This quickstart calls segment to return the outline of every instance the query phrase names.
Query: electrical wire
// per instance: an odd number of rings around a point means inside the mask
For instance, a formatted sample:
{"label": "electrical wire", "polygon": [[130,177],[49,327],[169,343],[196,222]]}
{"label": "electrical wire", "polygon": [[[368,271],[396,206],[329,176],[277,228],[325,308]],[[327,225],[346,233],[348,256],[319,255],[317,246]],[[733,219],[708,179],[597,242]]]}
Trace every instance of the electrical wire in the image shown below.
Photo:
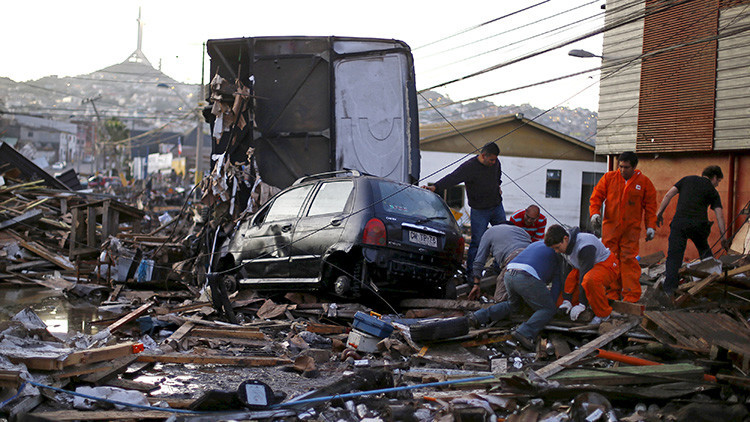
{"label": "electrical wire", "polygon": [[639,13],[609,24],[605,24],[603,27],[561,42],[515,58],[510,60],[493,65],[472,73],[462,76],[419,90],[419,93],[431,90],[465,80],[497,70],[504,67],[538,56],[545,53],[571,44],[586,39],[604,32],[612,30],[644,18],[653,14],[663,12],[674,6],[690,2],[696,0],[673,0],[671,5],[659,7]]}
{"label": "electrical wire", "polygon": [[489,40],[496,37],[510,33],[517,30],[525,28],[562,15],[578,9],[601,1],[602,0],[594,0],[589,2],[546,17],[533,22],[528,23],[494,34],[490,36],[457,46],[449,48],[424,56],[419,56],[420,59],[425,59],[452,51],[461,48],[467,47],[480,42]]}
{"label": "electrical wire", "polygon": [[457,36],[490,24],[506,18],[531,9],[546,3],[551,0],[544,0],[540,2],[535,4],[512,12],[482,23],[473,26],[460,31],[451,35],[412,49],[412,51],[418,50],[437,43],[453,38]]}

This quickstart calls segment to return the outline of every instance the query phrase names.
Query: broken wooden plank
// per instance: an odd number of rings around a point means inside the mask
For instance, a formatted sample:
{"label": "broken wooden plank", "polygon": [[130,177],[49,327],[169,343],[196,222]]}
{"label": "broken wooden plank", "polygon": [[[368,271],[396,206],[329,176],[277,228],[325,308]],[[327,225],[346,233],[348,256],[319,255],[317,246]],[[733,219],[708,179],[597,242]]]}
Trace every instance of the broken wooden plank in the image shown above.
{"label": "broken wooden plank", "polygon": [[611,385],[636,384],[662,383],[666,381],[689,380],[701,380],[705,371],[703,367],[687,363],[650,366],[622,366],[605,371],[581,368],[573,368],[549,377],[549,380],[553,380],[565,385],[578,384]]}
{"label": "broken wooden plank", "polygon": [[58,379],[62,379],[76,377],[85,377],[92,374],[104,373],[114,366],[117,366],[118,361],[127,362],[124,366],[126,366],[136,360],[137,356],[131,354],[114,360],[110,362],[101,362],[85,365],[74,366],[57,372],[53,375]]}
{"label": "broken wooden plank", "polygon": [[643,316],[645,309],[645,304],[627,302],[623,301],[612,301],[610,304],[614,311],[619,313],[624,314],[639,316]]}
{"label": "broken wooden plank", "polygon": [[552,343],[554,347],[555,351],[555,355],[558,359],[572,352],[568,343],[563,336],[556,334],[550,334],[548,337]]}
{"label": "broken wooden plank", "polygon": [[26,239],[11,229],[6,231],[23,247],[45,259],[66,270],[75,270],[75,266],[66,258],[53,253],[37,242]]}
{"label": "broken wooden plank", "polygon": [[226,338],[249,339],[264,339],[265,335],[261,332],[255,329],[219,329],[195,328],[189,332],[189,336],[207,338]]}
{"label": "broken wooden plank", "polygon": [[184,364],[188,363],[199,364],[214,364],[244,366],[272,366],[292,364],[293,363],[290,359],[270,357],[238,356],[219,356],[215,355],[209,356],[189,355],[177,353],[170,353],[160,355],[142,354],[138,356],[138,362],[145,362],[174,363]]}
{"label": "broken wooden plank", "polygon": [[492,304],[484,304],[478,301],[462,300],[434,299],[405,299],[400,302],[400,306],[403,308],[432,308],[458,310],[477,310],[492,306]]}
{"label": "broken wooden plank", "polygon": [[640,324],[640,319],[636,318],[631,318],[620,325],[612,328],[609,332],[600,336],[567,355],[551,363],[537,371],[537,375],[547,378],[565,369],[570,365],[585,357],[599,348],[607,344],[636,326]]}
{"label": "broken wooden plank", "polygon": [[728,277],[731,277],[750,271],[750,264],[742,266],[728,271],[727,274]]}
{"label": "broken wooden plank", "polygon": [[43,215],[43,211],[37,209],[28,211],[20,215],[1,222],[0,223],[0,230],[7,228],[13,227],[20,224],[30,224],[35,222],[41,219]]}
{"label": "broken wooden plank", "polygon": [[55,411],[31,412],[29,416],[36,420],[59,421],[76,421],[80,420],[91,421],[138,420],[163,420],[169,417],[170,413],[168,411],[154,410],[94,410],[90,411],[72,410],[57,410]]}
{"label": "broken wooden plank", "polygon": [[137,355],[129,355],[106,362],[99,371],[80,377],[81,381],[94,384],[95,385],[103,385],[103,383],[120,373],[125,371],[129,365],[137,360]]}
{"label": "broken wooden plank", "polygon": [[191,321],[187,321],[180,326],[172,335],[166,339],[160,347],[160,349],[166,352],[173,351],[179,351],[180,347],[179,345],[185,335],[191,330],[195,327],[195,323]]}
{"label": "broken wooden plank", "polygon": [[315,323],[306,323],[306,331],[324,335],[333,334],[343,334],[348,333],[352,329],[349,327],[327,324]]}
{"label": "broken wooden plank", "polygon": [[74,352],[67,356],[62,362],[63,367],[100,362],[107,360],[113,360],[125,356],[134,354],[140,344],[135,342],[129,342],[127,343],[114,345]]}
{"label": "broken wooden plank", "polygon": [[24,382],[20,375],[20,371],[0,370],[0,387],[5,388],[16,389]]}
{"label": "broken wooden plank", "polygon": [[691,297],[696,295],[705,289],[711,284],[721,277],[721,275],[715,273],[706,277],[697,284],[689,289],[687,292],[676,299],[675,302],[677,305],[681,305],[683,303]]}
{"label": "broken wooden plank", "polygon": [[139,317],[147,311],[155,303],[151,302],[147,302],[138,308],[124,316],[114,323],[108,327],[109,332],[113,333],[121,328],[126,324],[133,321]]}

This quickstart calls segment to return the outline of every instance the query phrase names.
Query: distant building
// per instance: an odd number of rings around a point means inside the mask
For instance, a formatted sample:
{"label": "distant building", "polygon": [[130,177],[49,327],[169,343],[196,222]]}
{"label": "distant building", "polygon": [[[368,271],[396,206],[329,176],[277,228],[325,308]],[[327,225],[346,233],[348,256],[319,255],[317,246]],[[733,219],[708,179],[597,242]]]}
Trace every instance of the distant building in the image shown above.
{"label": "distant building", "polygon": [[[503,174],[503,204],[508,215],[533,203],[538,204],[550,222],[557,222],[571,226],[586,224],[589,219],[587,203],[594,185],[607,169],[604,159],[595,157],[593,146],[528,119],[519,114],[420,126],[421,172],[421,185],[433,183],[452,171],[464,161],[474,156],[484,144],[494,140],[499,147]],[[463,185],[446,192],[446,200],[452,208],[460,209],[466,217],[469,211]]]}
{"label": "distant building", "polygon": [[[617,154],[627,150],[635,151],[640,157],[639,168],[655,183],[658,203],[677,180],[686,175],[699,175],[707,165],[720,165],[725,176],[718,188],[731,235],[741,228],[748,230],[742,212],[750,201],[750,187],[747,183],[750,166],[750,94],[750,35],[747,31],[750,17],[746,12],[748,1],[712,0],[698,0],[687,2],[668,2],[612,0],[607,2],[605,25],[618,27],[604,33],[603,56],[600,89],[597,154],[608,157],[610,168],[614,168]],[[658,229],[655,241],[641,244],[642,255],[666,250],[669,228]],[[664,216],[667,227],[674,213],[676,201],[672,201]],[[690,259],[697,258],[697,253],[690,242],[685,256]],[[714,224],[709,242],[714,245],[718,238],[718,227]]]}
{"label": "distant building", "polygon": [[0,139],[17,149],[21,148],[26,145],[30,145],[35,152],[35,156],[29,159],[44,159],[49,163],[59,162],[64,163],[72,161],[77,157],[82,149],[78,141],[78,128],[76,124],[63,122],[32,116],[10,114],[0,118]]}

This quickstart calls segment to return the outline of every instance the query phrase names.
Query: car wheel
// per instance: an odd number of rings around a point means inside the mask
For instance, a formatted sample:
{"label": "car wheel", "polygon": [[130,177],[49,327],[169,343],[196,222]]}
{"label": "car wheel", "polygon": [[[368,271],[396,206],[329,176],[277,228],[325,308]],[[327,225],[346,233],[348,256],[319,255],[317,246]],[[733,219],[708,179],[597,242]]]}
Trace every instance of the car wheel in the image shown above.
{"label": "car wheel", "polygon": [[469,325],[468,320],[464,317],[432,319],[414,324],[410,326],[410,333],[413,341],[423,343],[432,342],[450,338],[459,337],[469,333]]}
{"label": "car wheel", "polygon": [[335,280],[334,285],[334,292],[340,296],[344,296],[351,291],[351,278],[345,275],[341,275]]}

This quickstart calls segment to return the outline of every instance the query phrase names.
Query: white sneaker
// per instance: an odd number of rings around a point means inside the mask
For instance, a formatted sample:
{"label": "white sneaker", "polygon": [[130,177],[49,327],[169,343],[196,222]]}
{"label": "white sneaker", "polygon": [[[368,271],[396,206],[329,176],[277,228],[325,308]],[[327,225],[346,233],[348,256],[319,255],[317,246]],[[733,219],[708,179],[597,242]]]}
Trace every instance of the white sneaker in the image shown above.
{"label": "white sneaker", "polygon": [[598,325],[610,319],[610,317],[609,315],[605,317],[600,317],[596,316],[591,320],[590,324],[594,325]]}

